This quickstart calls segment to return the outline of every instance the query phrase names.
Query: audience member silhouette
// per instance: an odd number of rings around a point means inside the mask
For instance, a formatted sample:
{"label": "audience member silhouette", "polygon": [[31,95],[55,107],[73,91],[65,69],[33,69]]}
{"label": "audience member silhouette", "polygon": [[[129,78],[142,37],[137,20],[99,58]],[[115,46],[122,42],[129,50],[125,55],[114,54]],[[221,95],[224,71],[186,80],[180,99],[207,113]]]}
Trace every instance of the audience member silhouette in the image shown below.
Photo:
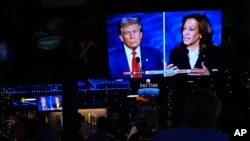
{"label": "audience member silhouette", "polygon": [[[72,135],[73,133],[72,137],[73,136],[72,139],[74,139],[74,141],[84,141],[84,137],[82,133],[80,133],[83,123],[85,120],[84,116],[81,113],[77,112],[74,114],[73,115],[72,130]],[[65,135],[67,134],[64,134],[63,131],[59,138],[60,141],[63,140],[61,141],[68,140],[69,138],[72,138],[67,136]]]}
{"label": "audience member silhouette", "polygon": [[82,126],[82,125],[85,120],[84,116],[81,114],[77,112],[76,111],[75,119],[73,120],[75,120],[74,124],[76,124],[74,126],[76,130],[75,134],[76,132],[76,134],[74,138],[74,141],[83,141],[84,139],[83,135],[80,133]]}
{"label": "audience member silhouette", "polygon": [[134,125],[133,127],[132,125],[132,128],[127,140],[128,141],[148,141],[150,140],[152,136],[152,132],[150,130],[148,125],[148,121],[147,117],[143,114],[139,114],[135,116]]}
{"label": "audience member silhouette", "polygon": [[52,141],[52,139],[48,133],[42,128],[41,127],[37,119],[32,119],[25,116],[21,116],[16,118],[13,126],[11,130],[11,134],[13,138],[17,141]]}
{"label": "audience member silhouette", "polygon": [[229,141],[229,136],[228,134],[223,132],[216,129],[216,123],[221,111],[221,102],[219,98],[214,94],[210,91],[205,89],[198,89],[194,90],[187,96],[184,109],[184,125],[181,127],[177,127],[173,129],[169,130],[162,131],[158,133],[154,136],[152,137],[151,141]]}
{"label": "audience member silhouette", "polygon": [[96,124],[97,130],[94,134],[93,134],[89,136],[88,135],[87,141],[116,141],[115,137],[110,134],[107,132],[108,120],[106,117],[102,116],[100,116],[99,118],[98,116],[97,122],[97,126]]}
{"label": "audience member silhouette", "polygon": [[119,141],[125,141],[127,140],[128,128],[128,124],[125,124],[124,120],[121,117],[119,112],[115,111],[114,110],[111,114],[109,123],[110,123],[107,129],[107,132],[114,136],[115,136],[116,140]]}

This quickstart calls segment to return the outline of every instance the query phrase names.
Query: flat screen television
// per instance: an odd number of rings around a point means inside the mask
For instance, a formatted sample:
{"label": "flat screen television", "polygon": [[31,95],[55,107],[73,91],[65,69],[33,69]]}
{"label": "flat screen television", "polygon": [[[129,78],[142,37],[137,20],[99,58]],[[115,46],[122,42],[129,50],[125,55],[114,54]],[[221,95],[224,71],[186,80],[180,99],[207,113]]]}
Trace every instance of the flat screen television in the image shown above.
{"label": "flat screen television", "polygon": [[[172,76],[182,74],[186,74],[192,76],[210,75],[219,71],[219,63],[221,58],[222,26],[222,10],[187,10],[183,11],[172,11],[150,12],[138,12],[116,13],[108,13],[106,19],[106,34],[107,34],[109,74],[111,78],[135,78],[132,76],[136,75],[140,78],[151,78]],[[133,56],[130,51],[135,48],[136,53],[135,62],[137,70],[132,70],[133,66],[132,60]],[[176,67],[170,67],[172,63]],[[193,21],[197,23],[192,24]],[[197,19],[192,21],[193,18]]]}
{"label": "flat screen television", "polygon": [[61,111],[63,110],[62,101],[62,95],[44,95],[42,96],[38,96],[37,99],[37,105],[38,111]]}

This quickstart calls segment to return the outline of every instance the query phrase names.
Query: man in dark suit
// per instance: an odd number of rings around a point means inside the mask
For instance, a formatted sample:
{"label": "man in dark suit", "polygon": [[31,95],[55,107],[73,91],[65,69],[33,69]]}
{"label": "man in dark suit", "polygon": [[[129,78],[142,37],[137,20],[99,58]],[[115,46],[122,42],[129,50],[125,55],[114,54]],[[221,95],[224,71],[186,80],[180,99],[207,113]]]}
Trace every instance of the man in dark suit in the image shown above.
{"label": "man in dark suit", "polygon": [[45,96],[41,96],[43,97],[40,97],[40,102],[39,107],[38,107],[40,111],[46,111],[51,109],[50,105],[47,101],[46,97]]}
{"label": "man in dark suit", "polygon": [[134,57],[139,68],[136,72],[142,72],[146,70],[162,70],[163,68],[163,61],[162,56],[163,56],[158,49],[151,47],[141,45],[141,41],[143,33],[142,31],[141,22],[139,18],[136,18],[130,17],[128,18],[123,18],[119,23],[119,37],[122,42],[123,42],[123,46],[116,48],[109,49],[109,68],[110,74],[112,78],[140,78],[145,76],[146,77],[155,77],[155,75],[148,75],[146,76],[142,74],[138,75],[134,75],[130,74],[126,75],[123,73],[128,72],[134,72],[133,65],[133,60],[132,58]]}

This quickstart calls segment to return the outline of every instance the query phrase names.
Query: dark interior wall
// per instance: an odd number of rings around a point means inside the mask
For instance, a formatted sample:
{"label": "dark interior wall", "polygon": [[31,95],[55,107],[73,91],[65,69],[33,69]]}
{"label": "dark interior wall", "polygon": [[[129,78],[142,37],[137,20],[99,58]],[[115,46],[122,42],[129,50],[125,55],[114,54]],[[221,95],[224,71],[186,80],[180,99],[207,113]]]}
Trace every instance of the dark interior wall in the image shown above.
{"label": "dark interior wall", "polygon": [[[223,9],[224,11],[223,19],[224,17],[223,26],[228,29],[231,28],[227,33],[231,32],[232,36],[236,39],[237,35],[239,34],[241,38],[247,38],[250,33],[250,29],[249,24],[250,19],[248,18],[249,8],[250,5],[248,1],[243,1],[240,3],[224,3],[220,0],[215,3],[207,1],[208,2],[196,2],[193,0],[187,2],[183,0],[167,1],[159,0],[161,1],[156,1],[148,0],[150,1],[136,0],[121,1],[109,0],[106,1],[102,0],[73,0],[75,1],[67,0],[63,0],[62,3],[67,3],[61,6],[59,1],[58,5],[49,3],[53,1],[44,0],[30,1],[31,0],[21,1],[13,0],[15,1],[9,1],[5,0],[3,3],[4,7],[0,10],[3,10],[4,24],[7,25],[11,24],[18,29],[18,25],[22,26],[22,23],[25,23],[26,18],[30,18],[31,21],[37,18],[41,12],[47,12],[42,10],[47,8],[54,9],[67,9],[71,7],[71,10],[75,8],[88,10],[93,12],[106,13],[104,12],[139,11],[150,11],[173,10],[198,9]],[[65,10],[64,14],[69,14],[73,12]],[[240,29],[245,29],[244,33],[240,32],[239,33]],[[73,4],[78,3],[80,4]],[[56,10],[53,11],[56,12]]]}

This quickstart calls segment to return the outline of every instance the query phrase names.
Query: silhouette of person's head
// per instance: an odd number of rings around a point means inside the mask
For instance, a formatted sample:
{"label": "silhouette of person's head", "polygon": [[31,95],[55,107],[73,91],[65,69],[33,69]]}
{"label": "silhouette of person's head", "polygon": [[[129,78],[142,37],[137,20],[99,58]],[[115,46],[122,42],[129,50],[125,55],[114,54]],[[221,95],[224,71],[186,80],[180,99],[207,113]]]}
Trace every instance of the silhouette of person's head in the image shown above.
{"label": "silhouette of person's head", "polygon": [[148,125],[148,121],[147,117],[143,114],[138,114],[135,116],[134,123],[134,124],[139,131],[147,129]]}
{"label": "silhouette of person's head", "polygon": [[104,116],[101,116],[97,118],[97,122],[96,127],[97,125],[97,130],[107,130],[108,123],[108,119]]}
{"label": "silhouette of person's head", "polygon": [[118,123],[120,120],[120,113],[116,111],[115,111],[113,112],[112,113],[110,119],[113,124],[118,124]]}
{"label": "silhouette of person's head", "polygon": [[75,123],[74,121],[75,125],[75,127],[77,130],[77,131],[81,130],[82,125],[85,120],[84,116],[81,114],[77,112],[76,111],[74,119]]}
{"label": "silhouette of person's head", "polygon": [[185,119],[184,120],[186,125],[197,128],[205,128],[214,127],[218,118],[220,114],[221,108],[221,102],[220,100],[215,94],[208,90],[204,89],[195,89],[197,90],[193,90],[187,97],[185,104],[185,112],[184,110],[185,117],[184,115]]}
{"label": "silhouette of person's head", "polygon": [[35,139],[39,134],[39,126],[40,128],[38,121],[36,119],[32,119],[25,116],[20,116],[15,119],[15,122],[12,128],[12,137],[13,137],[19,140],[30,139]]}

